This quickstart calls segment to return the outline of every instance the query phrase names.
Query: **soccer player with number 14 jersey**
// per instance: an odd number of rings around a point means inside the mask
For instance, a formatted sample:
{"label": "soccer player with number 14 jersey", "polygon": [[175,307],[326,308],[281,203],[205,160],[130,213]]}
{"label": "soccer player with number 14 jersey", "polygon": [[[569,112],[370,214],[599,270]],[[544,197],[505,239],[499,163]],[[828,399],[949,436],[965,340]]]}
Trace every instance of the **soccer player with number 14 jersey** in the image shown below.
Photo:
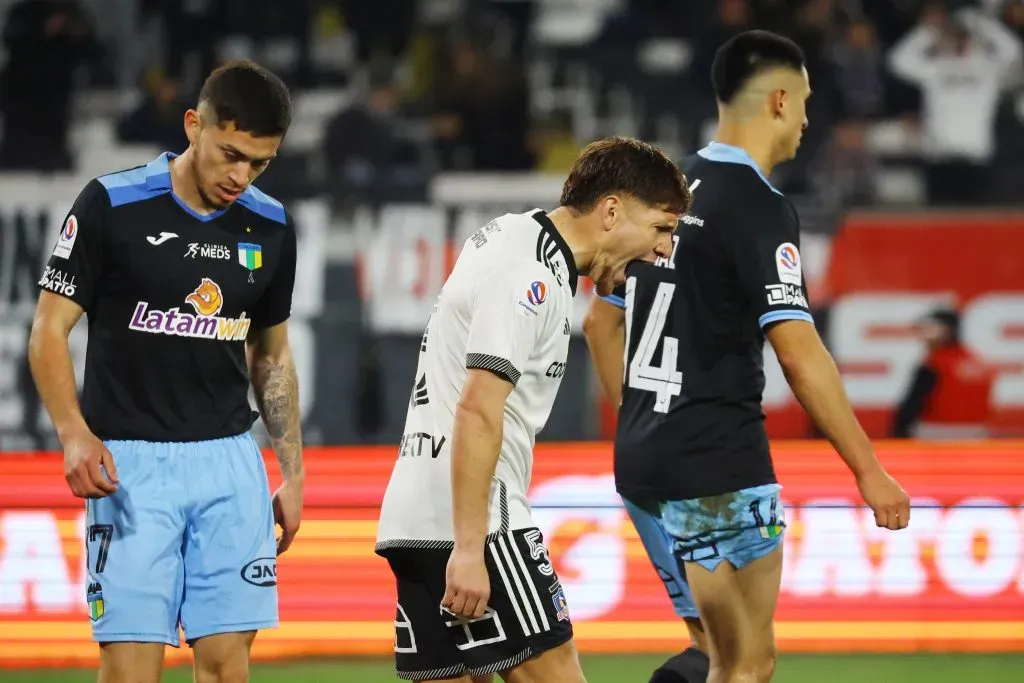
{"label": "soccer player with number 14 jersey", "polygon": [[738,35],[719,48],[711,74],[720,106],[716,141],[682,162],[694,203],[680,224],[670,258],[629,266],[626,283],[615,294],[593,302],[584,329],[604,387],[619,413],[614,455],[616,486],[679,615],[686,620],[695,646],[667,661],[650,680],[657,683],[767,683],[774,669],[773,617],[781,580],[784,513],[772,464],[761,403],[764,386],[763,345],[767,337],[796,396],[849,467],[880,528],[903,529],[909,521],[909,499],[879,463],[846,398],[839,373],[813,326],[800,262],[798,217],[792,204],[767,180],[773,167],[794,157],[806,123],[805,104],[811,92],[801,49],[789,40],[761,30]]}

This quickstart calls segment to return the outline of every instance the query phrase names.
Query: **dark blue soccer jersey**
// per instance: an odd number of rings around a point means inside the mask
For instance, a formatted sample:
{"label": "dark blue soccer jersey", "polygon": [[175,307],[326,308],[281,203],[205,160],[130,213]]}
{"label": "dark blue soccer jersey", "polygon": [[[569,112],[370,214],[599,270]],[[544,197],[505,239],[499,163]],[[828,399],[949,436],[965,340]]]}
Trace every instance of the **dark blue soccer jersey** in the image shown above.
{"label": "dark blue soccer jersey", "polygon": [[775,481],[761,403],[765,382],[763,367],[764,329],[785,319],[812,322],[800,265],[798,216],[791,203],[773,187],[743,149],[714,143],[681,164],[693,191],[693,207],[678,225],[672,257],[653,264],[638,262],[629,265],[626,284],[606,299],[626,310],[627,347],[626,369],[615,446],[615,471],[618,491],[630,498],[688,499],[720,494]]}
{"label": "dark blue soccer jersey", "polygon": [[83,417],[99,438],[159,441],[194,441],[237,435],[249,429],[256,417],[248,400],[249,381],[244,344],[248,333],[288,320],[296,267],[296,236],[293,224],[280,202],[250,186],[230,208],[207,215],[197,213],[172,194],[168,154],[164,154],[147,165],[90,180],[70,210],[38,286],[74,301],[86,311],[89,331],[82,400]]}

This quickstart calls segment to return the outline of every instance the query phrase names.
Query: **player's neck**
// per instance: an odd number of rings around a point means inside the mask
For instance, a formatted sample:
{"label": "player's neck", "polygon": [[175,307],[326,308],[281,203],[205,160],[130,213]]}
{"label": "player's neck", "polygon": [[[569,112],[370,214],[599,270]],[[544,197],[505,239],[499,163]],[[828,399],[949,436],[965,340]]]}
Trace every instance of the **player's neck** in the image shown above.
{"label": "player's neck", "polygon": [[205,202],[199,190],[192,168],[192,149],[191,147],[179,156],[170,160],[169,165],[172,191],[177,198],[190,208],[201,214],[213,213],[213,209]]}
{"label": "player's neck", "polygon": [[719,121],[714,140],[720,143],[733,146],[744,150],[761,170],[765,177],[769,177],[774,167],[773,154],[773,143],[772,136],[765,131],[755,122],[737,122],[724,118]]}
{"label": "player's neck", "polygon": [[567,207],[561,206],[548,213],[549,218],[572,252],[577,270],[583,274],[588,274],[592,263],[597,252],[597,246],[593,236],[595,232],[587,224],[590,217],[586,215],[576,215]]}

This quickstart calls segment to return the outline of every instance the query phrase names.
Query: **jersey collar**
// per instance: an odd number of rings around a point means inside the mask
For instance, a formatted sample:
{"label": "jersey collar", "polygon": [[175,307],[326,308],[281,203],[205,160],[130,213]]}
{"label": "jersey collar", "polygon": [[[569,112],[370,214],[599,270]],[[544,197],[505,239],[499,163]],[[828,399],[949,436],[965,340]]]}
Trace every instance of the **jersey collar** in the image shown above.
{"label": "jersey collar", "polygon": [[165,152],[146,165],[146,188],[154,192],[168,192],[179,206],[187,213],[198,220],[204,222],[210,221],[220,216],[226,212],[228,208],[220,209],[208,214],[199,213],[189,206],[174,193],[172,187],[169,162],[179,155],[169,152]]}
{"label": "jersey collar", "polygon": [[760,168],[745,150],[739,147],[713,141],[696,153],[703,158],[710,161],[745,165],[753,169],[761,179],[772,191],[781,196],[781,192],[771,184]]}
{"label": "jersey collar", "polygon": [[546,233],[557,246],[561,252],[569,274],[569,284],[574,297],[577,290],[578,271],[574,257],[568,245],[544,210],[537,209],[532,214],[532,218],[541,225],[541,232]]}

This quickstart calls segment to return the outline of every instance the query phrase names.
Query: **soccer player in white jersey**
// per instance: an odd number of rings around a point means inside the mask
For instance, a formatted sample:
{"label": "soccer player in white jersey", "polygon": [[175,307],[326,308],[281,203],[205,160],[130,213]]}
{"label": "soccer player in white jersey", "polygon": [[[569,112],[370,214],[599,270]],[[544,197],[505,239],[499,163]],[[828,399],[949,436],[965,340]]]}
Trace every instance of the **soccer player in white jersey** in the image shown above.
{"label": "soccer player in white jersey", "polygon": [[396,577],[398,600],[395,622],[396,669],[400,678],[424,682],[445,680],[482,681],[497,673],[512,683],[583,683],[565,596],[532,518],[527,498],[536,435],[548,419],[566,363],[577,274],[589,275],[602,294],[623,283],[628,262],[668,257],[677,221],[690,205],[686,180],[675,164],[654,147],[634,139],[612,138],[590,144],[575,162],[564,185],[559,209],[502,215],[481,228],[466,243],[440,295],[425,332],[399,454],[382,505],[376,552],[387,559]]}

